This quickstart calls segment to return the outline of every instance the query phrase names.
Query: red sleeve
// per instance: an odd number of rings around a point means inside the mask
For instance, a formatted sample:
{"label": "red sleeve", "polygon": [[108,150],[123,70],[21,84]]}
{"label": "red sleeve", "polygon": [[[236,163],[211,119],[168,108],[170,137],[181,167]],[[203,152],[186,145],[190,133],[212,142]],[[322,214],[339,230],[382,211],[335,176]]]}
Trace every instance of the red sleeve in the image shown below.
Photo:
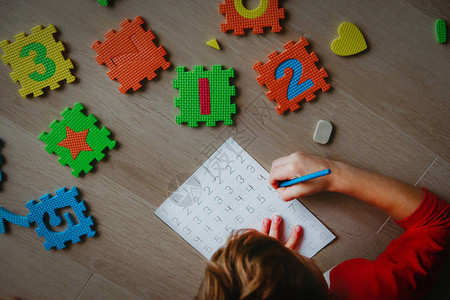
{"label": "red sleeve", "polygon": [[426,295],[439,275],[439,270],[450,250],[450,205],[446,203],[433,194],[425,190],[424,199],[416,211],[404,220],[396,221],[400,226],[406,230],[400,237],[392,241],[381,255],[374,261],[362,259],[353,259],[342,263],[331,270],[330,275],[330,293],[333,299],[421,299]]}

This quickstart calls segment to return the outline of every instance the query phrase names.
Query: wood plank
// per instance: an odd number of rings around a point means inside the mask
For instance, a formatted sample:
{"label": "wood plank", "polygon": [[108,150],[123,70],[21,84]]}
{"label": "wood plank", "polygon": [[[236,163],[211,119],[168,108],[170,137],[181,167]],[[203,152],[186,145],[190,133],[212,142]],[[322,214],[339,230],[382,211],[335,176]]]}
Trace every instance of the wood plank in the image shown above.
{"label": "wood plank", "polygon": [[[23,99],[18,95],[19,84],[10,81],[10,66],[0,67],[0,135],[5,145],[0,149],[6,161],[1,167],[8,178],[1,185],[0,204],[18,213],[26,214],[25,202],[65,186],[78,186],[96,222],[97,236],[61,251],[44,252],[43,262],[56,257],[68,265],[75,265],[72,273],[58,269],[58,280],[50,290],[59,288],[62,298],[73,298],[80,293],[82,298],[127,297],[129,290],[138,297],[155,299],[192,298],[196,293],[206,261],[177,235],[153,215],[154,211],[184,179],[231,135],[268,170],[274,158],[298,151],[302,151],[337,159],[415,184],[434,160],[440,156],[418,184],[427,184],[433,192],[447,197],[449,123],[445,122],[449,109],[449,59],[447,46],[435,42],[433,27],[435,18],[449,19],[447,1],[435,1],[425,6],[419,1],[365,1],[361,2],[320,0],[304,4],[294,1],[280,1],[286,12],[282,33],[274,34],[268,29],[262,36],[249,33],[242,37],[222,33],[219,24],[225,20],[218,12],[218,1],[115,1],[112,7],[103,7],[95,1],[74,2],[69,0],[51,1],[37,0],[33,2],[19,0],[0,3],[0,40],[9,39],[21,32],[29,34],[33,26],[54,24],[67,50],[64,55],[73,61],[78,80],[36,99]],[[323,193],[300,200],[337,235],[338,239],[313,258],[323,271],[353,256],[374,259],[398,233],[391,223],[377,235],[377,231],[387,217],[383,213],[355,199],[329,193]],[[118,82],[109,80],[106,67],[97,64],[91,44],[97,40],[104,41],[104,34],[111,29],[120,30],[119,23],[127,18],[134,19],[139,14],[157,37],[157,43],[165,47],[173,68],[158,73],[157,79],[143,83],[141,90],[123,95],[117,90]],[[318,66],[323,66],[331,76],[326,80],[334,87],[327,93],[318,92],[315,101],[300,103],[302,109],[279,117],[265,93],[267,89],[258,85],[253,65],[257,61],[266,62],[268,53],[282,50],[288,40],[297,40],[304,35],[319,58]],[[192,128],[175,124],[175,116],[180,113],[173,100],[179,94],[172,86],[176,66],[185,65],[189,71],[196,65],[209,67],[214,64],[235,68],[236,102],[238,111],[234,118],[236,125]],[[47,154],[37,136],[67,107],[71,107],[75,101],[80,102],[108,128],[118,142],[118,148],[108,152],[107,159],[96,164],[96,171],[75,179],[70,173],[70,168],[59,165],[56,156]],[[45,265],[27,259],[28,251],[17,250],[14,260],[1,262],[12,275],[1,280],[16,297],[19,291],[28,298],[46,297],[45,289],[32,289],[54,278],[38,269]],[[338,57],[331,52],[330,43],[337,35],[337,27],[341,21],[350,21],[358,25],[367,37],[370,49],[364,54],[347,58]],[[0,255],[24,246],[41,249],[43,241],[34,231],[14,228],[3,240]],[[316,145],[311,139],[318,119],[328,119],[336,126],[333,138],[329,145]],[[14,282],[30,264],[30,284],[18,286]],[[219,52],[204,43],[216,37],[223,49]],[[64,293],[67,283],[73,279],[78,282]],[[82,292],[83,285],[94,271],[94,275]],[[256,6],[259,1],[246,1],[249,7]],[[20,268],[15,267],[21,256],[25,257]]]}
{"label": "wood plank", "polygon": [[89,278],[92,272],[81,265],[66,257],[60,253],[52,251],[48,252],[42,245],[43,241],[37,241],[24,233],[34,232],[34,229],[22,228],[12,225],[7,232],[0,237],[0,263],[1,267],[0,278],[0,297],[14,297],[20,299],[75,299]]}
{"label": "wood plank", "polygon": [[109,281],[101,275],[95,273],[91,278],[77,299],[78,300],[101,299],[109,299],[113,300],[128,299],[140,299],[129,291]]}

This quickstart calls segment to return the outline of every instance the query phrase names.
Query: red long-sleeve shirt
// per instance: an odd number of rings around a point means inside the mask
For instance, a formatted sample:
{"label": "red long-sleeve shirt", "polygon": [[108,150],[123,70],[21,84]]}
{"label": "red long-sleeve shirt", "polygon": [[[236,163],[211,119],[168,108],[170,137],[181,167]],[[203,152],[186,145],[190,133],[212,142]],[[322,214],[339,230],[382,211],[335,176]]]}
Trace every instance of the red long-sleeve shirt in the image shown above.
{"label": "red long-sleeve shirt", "polygon": [[373,261],[362,259],[353,259],[343,262],[332,269],[330,273],[330,293],[333,299],[380,299],[384,300],[395,299],[419,299],[424,297],[429,291],[439,275],[440,267],[445,261],[446,256],[450,249],[450,205],[446,203],[430,192],[424,189],[424,198],[421,204],[412,215],[396,223],[406,230],[401,236],[391,242],[383,253]]}

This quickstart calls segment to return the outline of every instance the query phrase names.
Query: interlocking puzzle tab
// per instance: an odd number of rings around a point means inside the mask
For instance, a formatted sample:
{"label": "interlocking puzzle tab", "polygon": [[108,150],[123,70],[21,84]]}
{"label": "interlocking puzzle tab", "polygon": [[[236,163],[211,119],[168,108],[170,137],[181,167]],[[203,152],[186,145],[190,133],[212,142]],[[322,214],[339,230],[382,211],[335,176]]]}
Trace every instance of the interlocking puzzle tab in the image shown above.
{"label": "interlocking puzzle tab", "polygon": [[95,160],[99,161],[103,159],[105,155],[103,152],[106,148],[113,149],[117,143],[109,138],[110,132],[106,127],[100,128],[96,125],[97,119],[91,114],[88,116],[81,112],[84,108],[81,103],[75,103],[74,109],[66,108],[61,114],[64,118],[60,121],[55,120],[48,127],[52,130],[48,133],[42,132],[38,138],[46,144],[45,150],[50,154],[55,153],[60,157],[58,161],[64,166],[69,165],[73,169],[72,174],[77,178],[82,170],[87,173],[93,168],[90,163]]}
{"label": "interlocking puzzle tab", "polygon": [[285,51],[279,54],[275,51],[268,56],[269,61],[263,65],[260,61],[254,65],[254,69],[259,73],[257,80],[261,86],[265,84],[269,90],[266,94],[271,101],[275,101],[279,104],[276,108],[278,114],[282,114],[289,109],[294,111],[300,108],[299,102],[305,98],[308,102],[316,97],[314,93],[321,88],[324,93],[331,87],[325,82],[324,78],[329,76],[323,67],[319,70],[314,63],[319,60],[314,52],[308,53],[305,47],[308,45],[308,41],[302,37],[297,43],[289,42],[284,45]]}
{"label": "interlocking puzzle tab", "polygon": [[[58,250],[66,247],[65,243],[70,241],[74,244],[80,242],[80,237],[86,234],[88,238],[95,236],[96,232],[90,228],[94,225],[92,216],[85,216],[86,207],[84,201],[79,202],[76,198],[78,191],[76,187],[66,191],[65,187],[56,191],[56,196],[51,197],[49,193],[41,197],[39,203],[33,200],[28,202],[26,206],[30,211],[28,218],[32,224],[34,221],[37,225],[36,232],[41,238],[42,236],[47,240],[44,244],[45,249],[49,250],[55,246]],[[67,230],[60,232],[56,232],[49,228],[44,219],[45,213],[50,217],[49,222],[51,226],[59,226],[62,222],[62,218],[57,214],[57,210],[65,207],[71,207],[73,210],[78,220],[78,224],[75,223],[71,214],[67,212],[63,215],[67,222]]]}
{"label": "interlocking puzzle tab", "polygon": [[33,34],[28,36],[24,33],[19,34],[15,36],[16,42],[11,43],[7,40],[0,42],[0,46],[5,53],[1,57],[5,64],[10,64],[13,70],[10,75],[13,81],[19,81],[22,87],[18,92],[24,99],[27,95],[32,94],[36,97],[43,94],[42,89],[48,87],[52,90],[60,87],[59,82],[65,79],[68,83],[74,82],[75,78],[71,73],[73,65],[70,59],[65,60],[62,54],[65,49],[61,41],[57,42],[52,34],[56,33],[56,28],[51,24],[46,28],[42,30],[42,26],[37,26],[32,29]]}
{"label": "interlocking puzzle tab", "polygon": [[225,3],[219,3],[219,10],[220,14],[224,14],[226,18],[226,22],[221,24],[221,29],[224,33],[230,30],[234,30],[234,35],[244,35],[244,29],[252,28],[254,33],[263,33],[263,27],[272,27],[272,32],[280,32],[282,29],[279,20],[284,18],[284,8],[278,8],[278,0],[260,0],[260,4],[259,7],[250,10],[244,7],[242,0],[225,0]]}
{"label": "interlocking puzzle tab", "polygon": [[123,28],[117,32],[112,30],[105,34],[106,40],[102,43],[98,41],[92,44],[92,48],[99,54],[95,58],[100,65],[105,64],[109,68],[108,75],[112,80],[117,79],[120,84],[119,91],[124,94],[131,88],[135,91],[142,87],[140,83],[146,77],[149,81],[156,77],[155,71],[160,68],[164,70],[170,67],[170,63],[164,57],[167,53],[162,46],[157,47],[153,42],[155,37],[151,30],[146,31],[142,28],[143,20],[140,16],[131,22],[127,19],[119,25]]}
{"label": "interlocking puzzle tab", "polygon": [[6,233],[5,232],[5,222],[7,222],[23,227],[30,227],[30,222],[28,218],[28,216],[23,216],[17,215],[11,212],[0,206],[0,234]]}
{"label": "interlocking puzzle tab", "polygon": [[184,66],[176,67],[178,78],[173,81],[174,88],[179,90],[180,97],[175,98],[175,106],[180,108],[180,115],[176,116],[176,124],[187,123],[189,127],[197,127],[199,122],[206,122],[206,126],[215,126],[217,121],[224,121],[224,125],[232,125],[233,121],[231,115],[236,113],[236,105],[231,103],[231,96],[235,96],[235,87],[230,84],[230,78],[234,77],[234,69],[222,70],[222,65],[213,65],[211,70],[205,71],[203,66],[194,66],[194,71],[187,72]]}

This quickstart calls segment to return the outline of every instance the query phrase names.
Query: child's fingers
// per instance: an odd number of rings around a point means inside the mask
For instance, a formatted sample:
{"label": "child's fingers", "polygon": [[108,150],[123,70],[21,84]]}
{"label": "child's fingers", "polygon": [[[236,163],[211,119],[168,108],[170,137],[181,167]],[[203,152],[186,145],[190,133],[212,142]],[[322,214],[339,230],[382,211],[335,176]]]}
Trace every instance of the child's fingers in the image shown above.
{"label": "child's fingers", "polygon": [[300,225],[296,225],[292,230],[290,235],[285,245],[285,247],[289,248],[294,249],[299,240],[301,240],[303,236],[303,229]]}
{"label": "child's fingers", "polygon": [[269,176],[269,181],[271,185],[275,188],[278,188],[278,180],[282,180],[294,178],[292,177],[286,177],[284,174],[288,165],[293,163],[293,155],[288,155],[290,156],[279,157],[281,158],[275,159],[272,163],[271,170]]}
{"label": "child's fingers", "polygon": [[288,164],[280,167],[276,167],[272,169],[269,175],[269,183],[275,188],[279,187],[278,186],[278,181],[284,180],[288,180],[301,176],[300,171],[294,164]]}
{"label": "child's fingers", "polygon": [[296,198],[301,197],[306,195],[305,187],[300,183],[289,187],[277,189],[283,201],[290,201]]}
{"label": "child's fingers", "polygon": [[279,226],[281,222],[281,217],[277,215],[276,214],[273,218],[273,220],[271,223],[270,229],[269,232],[269,236],[273,237],[274,238],[279,239]]}
{"label": "child's fingers", "polygon": [[262,223],[261,226],[260,232],[267,235],[269,234],[270,227],[271,223],[271,219],[267,218],[265,218]]}

